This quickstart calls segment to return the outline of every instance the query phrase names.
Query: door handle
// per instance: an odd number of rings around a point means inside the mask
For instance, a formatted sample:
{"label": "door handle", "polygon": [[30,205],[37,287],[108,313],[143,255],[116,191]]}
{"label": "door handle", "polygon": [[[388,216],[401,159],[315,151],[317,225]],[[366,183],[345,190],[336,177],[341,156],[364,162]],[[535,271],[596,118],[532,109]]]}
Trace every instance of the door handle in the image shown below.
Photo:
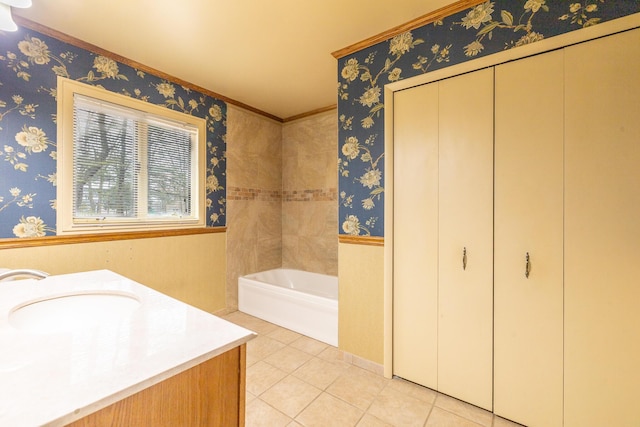
{"label": "door handle", "polygon": [[467,251],[465,246],[463,249],[462,263],[463,269],[464,270],[466,270],[467,262]]}
{"label": "door handle", "polygon": [[525,258],[525,277],[528,279],[531,271],[531,265],[530,256],[528,252],[527,251]]}

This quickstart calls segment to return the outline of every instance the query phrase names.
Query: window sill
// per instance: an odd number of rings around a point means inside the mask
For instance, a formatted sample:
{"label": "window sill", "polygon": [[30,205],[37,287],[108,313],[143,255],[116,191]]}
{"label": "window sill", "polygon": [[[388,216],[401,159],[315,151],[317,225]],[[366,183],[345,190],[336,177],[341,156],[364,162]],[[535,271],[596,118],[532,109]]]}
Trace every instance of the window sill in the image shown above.
{"label": "window sill", "polygon": [[226,232],[226,227],[206,227],[208,228],[184,229],[176,229],[144,231],[104,233],[99,233],[76,235],[50,236],[35,238],[20,238],[0,239],[0,249],[22,248],[27,247],[50,246],[70,244],[100,242],[122,240],[141,239],[163,237],[168,237],[189,235],[219,233]]}

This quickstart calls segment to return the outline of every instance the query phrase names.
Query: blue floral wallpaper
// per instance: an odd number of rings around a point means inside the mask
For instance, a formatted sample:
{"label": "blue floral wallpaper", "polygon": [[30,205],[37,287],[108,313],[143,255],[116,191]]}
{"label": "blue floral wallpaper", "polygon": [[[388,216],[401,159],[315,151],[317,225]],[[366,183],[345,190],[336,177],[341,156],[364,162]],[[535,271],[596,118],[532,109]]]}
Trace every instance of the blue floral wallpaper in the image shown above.
{"label": "blue floral wallpaper", "polygon": [[640,0],[498,0],[483,2],[469,9],[416,29],[396,36],[388,40],[339,59],[338,74],[339,155],[338,160],[339,182],[339,234],[358,236],[384,236],[384,84],[411,77],[486,55],[513,48],[631,14],[640,12]]}
{"label": "blue floral wallpaper", "polygon": [[13,33],[0,32],[0,238],[30,238],[56,234],[56,114],[57,110],[56,89],[56,76],[62,76],[206,119],[207,123],[207,226],[225,226],[226,184],[226,103],[220,100],[118,62],[29,29],[21,28]]}

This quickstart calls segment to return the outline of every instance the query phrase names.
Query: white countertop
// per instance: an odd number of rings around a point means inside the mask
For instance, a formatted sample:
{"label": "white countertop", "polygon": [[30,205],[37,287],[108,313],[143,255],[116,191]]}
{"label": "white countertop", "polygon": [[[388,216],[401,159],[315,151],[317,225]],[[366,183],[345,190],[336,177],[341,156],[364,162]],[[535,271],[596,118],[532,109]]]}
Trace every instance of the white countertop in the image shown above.
{"label": "white countertop", "polygon": [[[256,335],[250,331],[160,293],[108,270],[53,276],[40,280],[9,281],[0,283],[0,426],[61,426],[74,421],[249,341]],[[9,313],[26,302],[88,291],[93,292],[114,292],[133,295],[141,302],[131,314],[114,321],[80,327],[72,331],[50,332],[17,330],[9,321]]]}

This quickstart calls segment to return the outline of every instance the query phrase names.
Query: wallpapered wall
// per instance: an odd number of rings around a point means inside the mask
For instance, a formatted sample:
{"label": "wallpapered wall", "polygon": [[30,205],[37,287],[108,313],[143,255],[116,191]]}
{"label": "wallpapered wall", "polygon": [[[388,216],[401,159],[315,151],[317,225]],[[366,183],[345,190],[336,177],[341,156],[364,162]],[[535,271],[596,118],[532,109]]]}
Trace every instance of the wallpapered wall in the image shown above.
{"label": "wallpapered wall", "polygon": [[15,33],[0,32],[0,238],[27,238],[56,234],[56,110],[56,78],[62,76],[206,119],[207,123],[207,226],[225,226],[226,150],[226,103],[220,100],[136,69],[107,57],[93,53],[29,29],[21,28]]}
{"label": "wallpapered wall", "polygon": [[[339,233],[347,235],[384,236],[384,84],[422,74],[479,57],[524,45],[620,17],[640,12],[640,0],[499,0],[485,2],[444,19],[404,33],[340,59],[338,63],[339,169]],[[535,76],[524,76],[522,84],[535,84]]]}

